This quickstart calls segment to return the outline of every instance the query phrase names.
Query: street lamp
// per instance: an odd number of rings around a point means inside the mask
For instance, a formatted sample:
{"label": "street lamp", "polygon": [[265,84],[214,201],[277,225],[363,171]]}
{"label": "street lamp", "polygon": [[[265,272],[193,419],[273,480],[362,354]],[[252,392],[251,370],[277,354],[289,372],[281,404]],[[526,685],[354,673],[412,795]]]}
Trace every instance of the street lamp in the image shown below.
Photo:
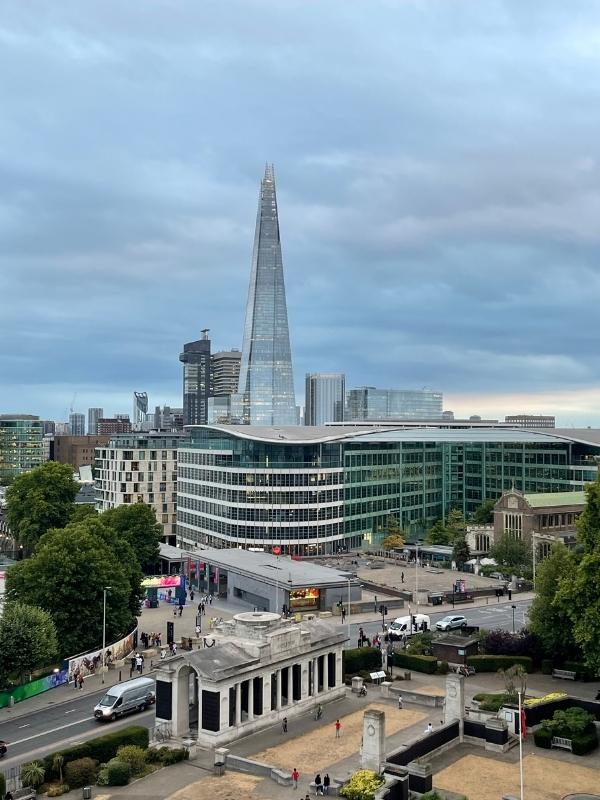
{"label": "street lamp", "polygon": [[105,682],[105,665],[106,633],[106,597],[107,591],[111,589],[110,585],[103,588],[103,631],[102,654],[102,666],[101,670],[102,674],[102,684],[106,683]]}
{"label": "street lamp", "polygon": [[515,634],[515,615],[516,605],[512,603],[511,609],[512,607],[512,633]]}
{"label": "street lamp", "polygon": [[347,631],[348,639],[350,642],[351,632],[350,622],[351,610],[351,580],[352,579],[348,578],[348,611],[347,615],[348,623],[348,627]]}

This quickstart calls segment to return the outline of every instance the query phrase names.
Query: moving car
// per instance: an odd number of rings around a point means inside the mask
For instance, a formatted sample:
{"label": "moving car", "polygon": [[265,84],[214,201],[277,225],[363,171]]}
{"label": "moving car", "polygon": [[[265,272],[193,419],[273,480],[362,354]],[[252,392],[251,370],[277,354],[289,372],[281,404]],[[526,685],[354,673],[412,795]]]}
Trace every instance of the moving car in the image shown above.
{"label": "moving car", "polygon": [[118,717],[133,711],[143,711],[150,705],[154,704],[156,698],[154,680],[150,678],[137,678],[112,687],[108,691],[95,707],[94,712],[95,718],[101,721],[113,721]]}
{"label": "moving car", "polygon": [[396,641],[420,632],[431,630],[430,616],[423,614],[415,614],[417,615],[407,616],[397,618],[391,623],[387,629],[387,633],[390,641]]}
{"label": "moving car", "polygon": [[448,615],[436,623],[436,630],[447,631],[458,628],[463,629],[467,627],[468,623],[466,618],[462,615]]}

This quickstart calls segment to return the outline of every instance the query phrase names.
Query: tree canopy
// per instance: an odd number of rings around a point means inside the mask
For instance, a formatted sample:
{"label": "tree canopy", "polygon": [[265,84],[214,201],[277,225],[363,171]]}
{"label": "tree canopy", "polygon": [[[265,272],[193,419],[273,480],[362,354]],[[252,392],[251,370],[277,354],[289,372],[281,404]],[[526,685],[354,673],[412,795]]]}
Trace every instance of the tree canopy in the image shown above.
{"label": "tree canopy", "polygon": [[159,546],[163,532],[161,525],[157,523],[154,508],[144,503],[138,503],[130,505],[123,505],[106,511],[101,515],[106,521],[120,536],[125,537],[136,553],[141,569],[146,573],[152,571],[159,558]]}
{"label": "tree canopy", "polygon": [[488,524],[493,522],[494,514],[494,509],[496,500],[488,499],[482,502],[476,509],[472,517],[472,521],[476,524]]}
{"label": "tree canopy", "polygon": [[454,541],[453,548],[453,560],[456,562],[458,569],[462,569],[471,556],[469,547],[466,539],[466,535],[464,533],[461,535],[457,535]]}
{"label": "tree canopy", "polygon": [[389,550],[403,547],[405,542],[404,535],[397,517],[392,514],[387,517],[382,529],[384,536],[382,543],[384,549]]}
{"label": "tree canopy", "polygon": [[452,546],[457,538],[464,537],[466,530],[466,524],[463,513],[458,509],[451,509],[445,520],[439,520],[433,523],[426,536],[426,540],[428,544],[435,545]]}
{"label": "tree canopy", "polygon": [[51,461],[15,477],[6,492],[8,524],[13,534],[19,543],[30,549],[34,548],[41,537],[50,529],[62,527],[68,522],[74,507],[74,500],[79,490],[79,486],[73,477],[72,467]]}
{"label": "tree canopy", "polygon": [[49,613],[40,608],[17,602],[8,602],[0,619],[0,687],[5,686],[9,675],[17,673],[21,681],[30,673],[53,662],[58,657],[58,643],[56,627]]}
{"label": "tree canopy", "polygon": [[506,532],[495,545],[493,545],[490,551],[491,556],[502,570],[513,575],[520,575],[529,567],[532,561],[532,554],[526,542],[516,538]]}

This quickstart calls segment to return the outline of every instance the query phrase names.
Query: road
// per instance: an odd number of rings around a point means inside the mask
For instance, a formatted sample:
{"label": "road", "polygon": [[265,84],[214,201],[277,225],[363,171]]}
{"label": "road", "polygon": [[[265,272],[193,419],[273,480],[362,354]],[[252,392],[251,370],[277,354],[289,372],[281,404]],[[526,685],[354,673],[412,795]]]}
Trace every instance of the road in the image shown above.
{"label": "road", "polygon": [[[515,605],[514,620],[514,627],[517,632],[527,624],[526,616],[532,600],[527,600],[497,603],[496,598],[490,598],[490,604],[476,607],[468,606],[457,606],[455,610],[432,613],[428,607],[420,608],[419,612],[429,614],[433,628],[437,621],[450,614],[461,614],[465,616],[469,624],[487,629],[503,629],[511,632],[513,628],[513,614],[512,605]],[[371,622],[350,624],[350,647],[355,647],[358,636],[358,628],[362,627],[366,635],[370,638],[377,632],[382,631],[381,620]],[[399,616],[408,616],[408,611],[400,610],[395,613]],[[385,619],[388,624],[393,620],[394,616],[390,616]]]}
{"label": "road", "polygon": [[93,708],[107,690],[103,689],[97,692],[78,697],[77,690],[73,690],[73,700],[11,719],[3,719],[0,723],[0,739],[9,743],[8,752],[4,759],[0,760],[0,770],[7,772],[9,768],[31,759],[41,757],[60,748],[84,741],[88,739],[128,725],[143,725],[150,728],[154,725],[154,709],[139,713],[130,714],[112,723],[107,724],[99,723],[93,716]]}

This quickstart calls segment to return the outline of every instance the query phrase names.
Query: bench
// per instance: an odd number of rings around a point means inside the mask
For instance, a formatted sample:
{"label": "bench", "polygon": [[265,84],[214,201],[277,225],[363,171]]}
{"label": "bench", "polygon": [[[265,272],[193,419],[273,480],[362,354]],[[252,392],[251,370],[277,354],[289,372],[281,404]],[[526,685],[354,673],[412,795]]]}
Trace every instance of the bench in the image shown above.
{"label": "bench", "polygon": [[25,787],[20,789],[13,792],[13,796],[14,800],[35,800],[36,796],[36,792],[33,788],[29,787]]}
{"label": "bench", "polygon": [[572,752],[572,740],[562,737],[552,737],[551,743],[551,747],[554,747],[567,750]]}
{"label": "bench", "polygon": [[574,671],[559,669],[552,669],[552,678],[558,678],[572,680],[576,680],[576,672]]}

